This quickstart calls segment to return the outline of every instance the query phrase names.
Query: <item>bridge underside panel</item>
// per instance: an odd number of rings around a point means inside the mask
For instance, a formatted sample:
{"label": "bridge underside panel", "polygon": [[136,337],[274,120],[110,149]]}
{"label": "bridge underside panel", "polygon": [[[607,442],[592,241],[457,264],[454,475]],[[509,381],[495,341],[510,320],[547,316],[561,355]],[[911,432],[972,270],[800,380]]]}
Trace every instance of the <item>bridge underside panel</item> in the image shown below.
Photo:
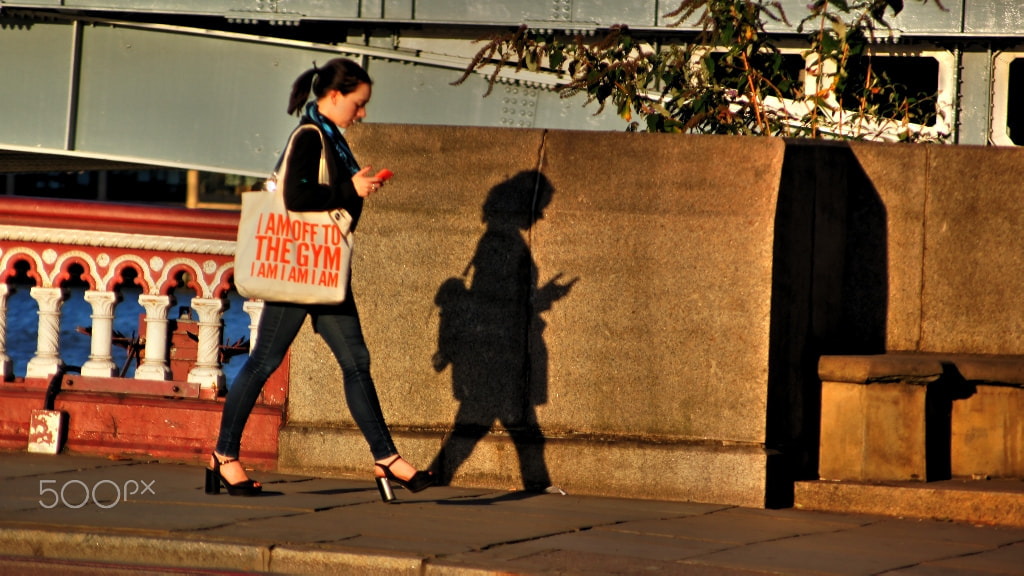
{"label": "bridge underside panel", "polygon": [[461,85],[452,85],[461,75],[462,71],[372,58],[367,67],[374,80],[373,99],[368,110],[368,121],[405,124],[458,125],[521,128],[562,128],[622,131],[627,125],[610,107],[598,114],[599,106],[595,103],[586,104],[585,97],[563,98],[550,88],[512,84],[496,84],[489,96],[485,97],[488,85],[483,77],[474,75]]}
{"label": "bridge underside panel", "polygon": [[[545,24],[555,28],[561,25],[600,24],[606,25],[621,24],[650,27],[658,24],[659,4],[656,0],[611,0],[583,2],[573,2],[569,0],[520,0],[516,2],[482,2],[478,0],[449,0],[442,2],[417,2],[415,8],[416,20],[451,22],[465,22],[518,24],[525,21],[539,25]],[[662,11],[669,11],[661,7]]]}
{"label": "bridge underside panel", "polygon": [[297,73],[316,60],[323,61],[334,55],[311,50],[283,49],[268,45],[146,30],[102,27],[92,29],[84,36],[76,149],[104,155],[158,159],[172,164],[263,171],[272,166],[294,121],[286,115],[287,96]]}
{"label": "bridge underside panel", "polygon": [[[17,57],[0,59],[0,79],[0,148],[100,158],[108,160],[264,176],[273,166],[296,119],[285,114],[292,82],[305,69],[339,55],[362,61],[376,82],[367,122],[622,130],[627,125],[610,109],[596,115],[598,105],[583,106],[584,98],[560,99],[552,79],[545,85],[497,84],[491,96],[483,98],[488,83],[478,74],[453,87],[468,59],[443,55],[438,63],[422,56],[426,51],[401,51],[348,44],[333,45],[275,41],[236,34],[207,33],[198,29],[57,21],[35,22],[0,29],[0,51]],[[470,54],[478,48],[464,41]],[[436,40],[439,47],[452,41]]]}
{"label": "bridge underside panel", "polygon": [[658,23],[662,13],[672,10],[675,6],[666,7],[656,0],[519,0],[515,2],[503,2],[472,0],[279,0],[275,3],[255,0],[147,0],[69,0],[64,2],[55,1],[6,2],[9,6],[35,8],[58,8],[68,10],[198,15],[283,22],[315,19],[360,21],[401,21],[512,25],[527,22],[557,26],[628,24],[632,26],[652,26]]}
{"label": "bridge underside panel", "polygon": [[8,145],[60,149],[65,147],[66,117],[69,97],[72,32],[69,24],[34,24],[30,26],[5,27],[0,29],[0,69],[0,125],[3,143]]}
{"label": "bridge underside panel", "polygon": [[153,165],[117,162],[98,158],[92,158],[59,154],[44,154],[33,152],[25,152],[0,149],[0,174],[43,172],[78,172],[101,171],[133,171],[150,169]]}

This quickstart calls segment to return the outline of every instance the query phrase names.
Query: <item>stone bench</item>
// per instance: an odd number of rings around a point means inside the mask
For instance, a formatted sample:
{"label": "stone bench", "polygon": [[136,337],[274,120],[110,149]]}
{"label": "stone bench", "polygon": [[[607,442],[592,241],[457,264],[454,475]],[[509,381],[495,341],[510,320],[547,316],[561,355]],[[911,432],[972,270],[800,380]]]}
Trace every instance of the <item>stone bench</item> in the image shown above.
{"label": "stone bench", "polygon": [[1024,477],[1024,356],[995,356],[897,352],[862,356],[821,356],[818,368],[822,389],[819,477],[825,480],[875,481],[924,481],[973,476],[1002,477]]}

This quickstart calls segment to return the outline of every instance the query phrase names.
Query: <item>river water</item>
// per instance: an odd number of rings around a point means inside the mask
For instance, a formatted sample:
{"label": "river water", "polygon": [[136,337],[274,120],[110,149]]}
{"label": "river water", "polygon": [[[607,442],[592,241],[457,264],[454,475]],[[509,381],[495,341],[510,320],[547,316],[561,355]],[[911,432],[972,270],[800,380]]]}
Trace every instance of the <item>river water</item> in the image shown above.
{"label": "river water", "polygon": [[[38,304],[30,295],[30,286],[12,286],[14,292],[8,297],[7,336],[7,354],[11,357],[14,367],[15,376],[24,377],[28,362],[36,352],[38,329]],[[61,357],[66,364],[79,367],[88,360],[91,346],[90,336],[77,332],[77,327],[91,327],[91,305],[84,300],[84,287],[69,288],[70,296],[64,303],[61,310],[60,343]],[[128,337],[139,335],[140,315],[144,313],[144,308],[138,304],[139,289],[127,286],[122,292],[123,299],[115,309],[114,330]],[[248,340],[250,317],[242,308],[245,299],[233,293],[223,317],[224,325],[224,342],[233,343],[242,338]],[[222,368],[229,385],[246,360],[247,354],[232,357]],[[171,316],[176,318],[180,308],[189,306],[192,296],[191,291],[175,291],[176,305],[171,308]],[[127,354],[125,349],[115,346],[113,350],[114,362],[119,367],[124,365]],[[134,375],[134,362],[129,365],[127,377]]]}

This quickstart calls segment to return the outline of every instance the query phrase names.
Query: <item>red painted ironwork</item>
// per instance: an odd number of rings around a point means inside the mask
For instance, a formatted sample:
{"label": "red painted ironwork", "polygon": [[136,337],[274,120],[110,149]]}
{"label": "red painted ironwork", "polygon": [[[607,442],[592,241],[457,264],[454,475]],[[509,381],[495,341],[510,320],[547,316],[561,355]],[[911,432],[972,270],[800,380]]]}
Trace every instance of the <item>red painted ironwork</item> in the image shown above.
{"label": "red painted ironwork", "polygon": [[88,201],[75,201],[9,196],[0,200],[0,225],[36,226],[67,229],[163,235],[167,236],[235,241],[239,215],[238,211],[190,210],[182,208]]}
{"label": "red painted ironwork", "polygon": [[233,248],[228,251],[224,244],[234,242],[239,216],[237,212],[199,210],[90,202],[10,197],[0,202],[0,226],[19,233],[16,240],[0,240],[0,283],[16,275],[15,264],[27,261],[31,266],[27,274],[40,287],[60,286],[72,277],[71,268],[76,265],[81,267],[81,278],[93,290],[112,290],[124,282],[126,270],[132,269],[146,294],[169,294],[182,280],[201,297],[222,297],[232,287],[230,274],[233,267]]}

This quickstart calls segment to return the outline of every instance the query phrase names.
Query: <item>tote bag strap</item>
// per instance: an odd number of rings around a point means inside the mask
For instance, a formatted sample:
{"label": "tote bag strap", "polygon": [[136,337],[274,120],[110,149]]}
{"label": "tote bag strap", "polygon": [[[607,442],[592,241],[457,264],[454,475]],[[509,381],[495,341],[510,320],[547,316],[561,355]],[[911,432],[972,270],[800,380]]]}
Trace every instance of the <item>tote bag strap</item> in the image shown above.
{"label": "tote bag strap", "polygon": [[[308,130],[314,130],[319,134],[321,141],[321,154],[319,164],[318,184],[330,186],[330,175],[327,163],[327,142],[323,131],[313,124],[302,124],[295,129],[290,136],[279,169],[266,184],[267,190],[273,192],[283,184],[284,176],[295,139],[300,132]],[[350,234],[352,218],[346,209],[335,209],[328,212],[332,220],[341,230],[345,234]]]}

